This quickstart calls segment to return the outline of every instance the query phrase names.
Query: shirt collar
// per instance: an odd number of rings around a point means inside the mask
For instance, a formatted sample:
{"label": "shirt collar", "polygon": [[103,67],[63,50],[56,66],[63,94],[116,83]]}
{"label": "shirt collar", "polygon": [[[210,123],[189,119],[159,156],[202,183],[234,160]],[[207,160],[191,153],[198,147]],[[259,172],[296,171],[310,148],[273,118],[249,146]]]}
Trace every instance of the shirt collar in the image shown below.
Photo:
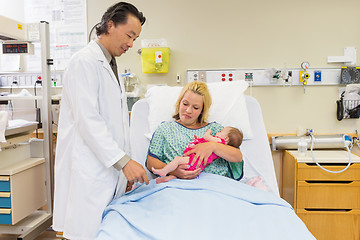
{"label": "shirt collar", "polygon": [[103,46],[99,40],[96,40],[96,42],[100,47],[104,55],[107,60],[107,61],[109,64],[112,59],[112,57],[108,50]]}

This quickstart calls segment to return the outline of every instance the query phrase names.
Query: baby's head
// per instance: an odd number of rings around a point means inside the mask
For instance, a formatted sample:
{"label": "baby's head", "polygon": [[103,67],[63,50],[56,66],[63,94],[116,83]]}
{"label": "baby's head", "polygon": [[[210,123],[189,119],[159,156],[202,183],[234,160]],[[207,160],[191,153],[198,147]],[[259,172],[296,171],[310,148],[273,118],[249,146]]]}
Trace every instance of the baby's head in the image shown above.
{"label": "baby's head", "polygon": [[215,137],[216,136],[219,137],[225,140],[227,145],[234,146],[232,147],[238,148],[241,144],[243,139],[243,135],[241,131],[236,128],[232,127],[224,127],[220,132],[216,133]]}

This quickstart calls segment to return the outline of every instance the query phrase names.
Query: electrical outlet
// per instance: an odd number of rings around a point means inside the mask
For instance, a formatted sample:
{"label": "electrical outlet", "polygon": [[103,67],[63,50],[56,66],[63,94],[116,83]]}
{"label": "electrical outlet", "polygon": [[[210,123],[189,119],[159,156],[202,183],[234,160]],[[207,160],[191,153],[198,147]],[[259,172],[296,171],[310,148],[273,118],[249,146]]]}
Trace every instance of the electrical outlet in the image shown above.
{"label": "electrical outlet", "polygon": [[199,71],[199,81],[206,82],[206,72],[205,71],[201,71],[200,73]]}
{"label": "electrical outlet", "polygon": [[314,71],[314,82],[321,82],[321,71]]}

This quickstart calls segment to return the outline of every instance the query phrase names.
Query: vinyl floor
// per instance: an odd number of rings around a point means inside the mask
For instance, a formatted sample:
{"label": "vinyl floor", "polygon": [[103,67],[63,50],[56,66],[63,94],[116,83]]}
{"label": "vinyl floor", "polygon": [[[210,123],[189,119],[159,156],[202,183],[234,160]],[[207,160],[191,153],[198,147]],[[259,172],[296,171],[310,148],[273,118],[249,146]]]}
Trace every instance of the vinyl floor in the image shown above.
{"label": "vinyl floor", "polygon": [[[34,239],[37,240],[61,240],[61,238],[57,238],[56,236],[56,232],[48,230],[46,231],[45,231],[40,235],[36,238]],[[17,236],[13,235],[6,235],[0,234],[0,240],[17,240]]]}

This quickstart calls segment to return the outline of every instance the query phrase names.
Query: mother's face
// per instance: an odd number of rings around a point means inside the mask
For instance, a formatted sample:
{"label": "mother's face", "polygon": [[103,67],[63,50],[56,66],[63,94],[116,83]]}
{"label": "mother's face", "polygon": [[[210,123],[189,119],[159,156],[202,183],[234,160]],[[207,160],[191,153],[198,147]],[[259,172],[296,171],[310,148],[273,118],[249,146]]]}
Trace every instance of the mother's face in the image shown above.
{"label": "mother's face", "polygon": [[189,128],[198,126],[199,123],[198,120],[199,115],[202,113],[203,107],[203,97],[200,95],[191,91],[187,91],[180,102],[179,111],[179,117],[182,124]]}

